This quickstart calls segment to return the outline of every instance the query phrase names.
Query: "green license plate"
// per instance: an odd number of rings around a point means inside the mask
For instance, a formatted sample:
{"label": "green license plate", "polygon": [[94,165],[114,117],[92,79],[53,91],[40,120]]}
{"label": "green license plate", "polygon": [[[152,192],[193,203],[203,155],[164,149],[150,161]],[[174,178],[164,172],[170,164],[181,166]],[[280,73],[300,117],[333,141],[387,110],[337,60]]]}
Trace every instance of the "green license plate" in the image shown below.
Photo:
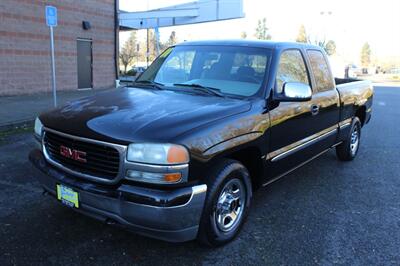
{"label": "green license plate", "polygon": [[64,204],[70,207],[80,208],[79,207],[79,197],[78,192],[76,192],[72,189],[60,184],[57,184],[57,199],[61,201]]}

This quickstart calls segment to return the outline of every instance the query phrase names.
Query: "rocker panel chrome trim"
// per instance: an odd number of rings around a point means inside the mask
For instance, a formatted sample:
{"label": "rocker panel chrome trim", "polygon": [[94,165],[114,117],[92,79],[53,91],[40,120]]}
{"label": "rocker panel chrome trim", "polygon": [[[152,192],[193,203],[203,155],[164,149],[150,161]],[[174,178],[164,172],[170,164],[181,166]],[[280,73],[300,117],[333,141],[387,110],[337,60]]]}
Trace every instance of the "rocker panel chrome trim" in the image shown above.
{"label": "rocker panel chrome trim", "polygon": [[338,128],[337,124],[333,126],[328,128],[322,131],[303,139],[293,143],[268,154],[266,159],[269,160],[270,158],[272,162],[275,162],[287,157],[288,156],[309,146],[336,133],[337,133],[338,129]]}

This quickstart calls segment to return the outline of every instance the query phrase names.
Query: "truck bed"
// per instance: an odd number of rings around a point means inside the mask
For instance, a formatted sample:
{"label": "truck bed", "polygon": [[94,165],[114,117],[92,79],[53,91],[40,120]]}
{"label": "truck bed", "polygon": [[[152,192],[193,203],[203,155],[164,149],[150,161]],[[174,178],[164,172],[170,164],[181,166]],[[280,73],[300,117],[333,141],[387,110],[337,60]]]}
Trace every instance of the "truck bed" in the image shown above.
{"label": "truck bed", "polygon": [[363,80],[348,78],[335,78],[335,82],[337,87],[339,91],[348,89],[352,89],[356,88],[361,89],[364,91],[367,91],[372,90],[372,86],[371,81],[367,80]]}
{"label": "truck bed", "polygon": [[[373,89],[371,81],[366,80],[361,80],[348,78],[348,79],[335,78],[336,85],[340,98],[341,108],[341,116],[340,121],[343,121],[352,117],[355,111],[361,108],[366,108],[366,112],[369,114],[371,110],[372,102]],[[367,120],[366,121],[362,121],[363,125]]]}

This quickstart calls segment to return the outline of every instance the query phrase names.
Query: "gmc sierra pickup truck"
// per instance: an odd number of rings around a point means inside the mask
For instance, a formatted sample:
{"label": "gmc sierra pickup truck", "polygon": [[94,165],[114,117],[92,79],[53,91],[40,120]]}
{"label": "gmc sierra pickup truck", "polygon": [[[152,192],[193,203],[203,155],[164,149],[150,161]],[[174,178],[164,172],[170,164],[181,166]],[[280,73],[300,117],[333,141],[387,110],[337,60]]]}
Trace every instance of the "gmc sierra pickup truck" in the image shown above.
{"label": "gmc sierra pickup truck", "polygon": [[238,233],[249,211],[253,191],[276,180],[334,147],[339,160],[348,161],[355,159],[360,145],[361,128],[370,121],[373,93],[373,89],[368,81],[333,79],[326,53],[318,47],[305,44],[242,40],[238,41],[210,41],[186,42],[166,49],[131,86],[97,94],[91,97],[81,99],[40,115],[35,121],[35,135],[38,145],[30,154],[30,161],[43,172],[38,178],[46,193],[52,195],[62,203],[77,211],[111,224],[121,226],[141,234],[169,241],[179,242],[197,239],[206,245],[217,246],[232,240]]}

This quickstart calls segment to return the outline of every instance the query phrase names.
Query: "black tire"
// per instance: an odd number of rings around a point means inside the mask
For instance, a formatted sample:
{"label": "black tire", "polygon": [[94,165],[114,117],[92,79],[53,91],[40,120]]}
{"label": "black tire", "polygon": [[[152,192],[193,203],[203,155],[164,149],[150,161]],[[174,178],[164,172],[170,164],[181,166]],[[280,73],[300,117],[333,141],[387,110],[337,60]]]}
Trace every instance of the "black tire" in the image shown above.
{"label": "black tire", "polygon": [[[351,126],[350,131],[345,141],[344,141],[339,145],[336,148],[336,153],[339,160],[344,161],[349,161],[353,160],[356,156],[358,152],[360,146],[361,132],[361,123],[358,117],[354,117]],[[354,134],[358,135],[357,136],[357,140],[356,147],[353,145],[355,145],[354,140]]]}
{"label": "black tire", "polygon": [[[249,173],[245,166],[236,160],[224,159],[215,166],[210,172],[208,176],[207,187],[207,194],[201,219],[199,227],[198,238],[201,244],[208,246],[214,247],[223,245],[229,242],[235,238],[240,230],[248,214],[251,203],[252,193],[252,187]],[[232,195],[228,191],[234,191],[228,188],[233,187],[237,186],[236,193],[243,191],[243,200],[238,199],[237,202],[229,202],[228,195]],[[223,213],[238,210],[242,210],[234,222],[230,215],[227,215],[227,218],[217,219],[225,216]],[[227,220],[234,223],[229,227],[230,223],[225,224]]]}

